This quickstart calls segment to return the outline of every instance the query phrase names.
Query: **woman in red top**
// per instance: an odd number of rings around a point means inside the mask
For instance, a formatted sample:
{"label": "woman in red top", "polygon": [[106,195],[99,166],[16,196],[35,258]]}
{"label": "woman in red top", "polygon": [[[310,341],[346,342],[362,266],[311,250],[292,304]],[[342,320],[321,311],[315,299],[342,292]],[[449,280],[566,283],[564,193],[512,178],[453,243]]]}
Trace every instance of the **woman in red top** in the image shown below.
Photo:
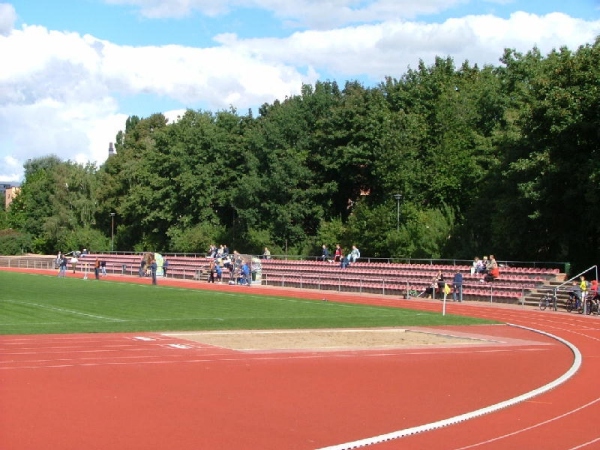
{"label": "woman in red top", "polygon": [[335,262],[339,262],[341,261],[342,253],[342,249],[340,245],[341,244],[337,244],[334,256],[334,260]]}

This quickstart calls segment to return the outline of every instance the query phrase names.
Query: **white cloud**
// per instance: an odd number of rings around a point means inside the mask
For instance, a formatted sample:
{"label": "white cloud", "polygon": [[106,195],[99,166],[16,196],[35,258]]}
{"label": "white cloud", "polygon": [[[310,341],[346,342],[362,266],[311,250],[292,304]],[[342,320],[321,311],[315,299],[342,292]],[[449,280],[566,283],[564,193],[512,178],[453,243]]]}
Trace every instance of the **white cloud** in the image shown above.
{"label": "white cloud", "polygon": [[460,4],[467,4],[469,0],[345,0],[233,0],[171,0],[167,2],[160,0],[104,0],[108,3],[134,6],[139,9],[141,15],[148,18],[177,18],[187,16],[197,11],[208,16],[215,16],[227,13],[236,8],[257,8],[271,12],[275,17],[287,21],[288,25],[323,29],[354,23],[370,23],[384,20],[409,19],[424,14],[434,14],[448,9]]}
{"label": "white cloud", "polygon": [[245,108],[299,91],[302,82],[315,81],[315,75],[304,76],[289,64],[278,63],[274,61],[264,62],[249,50],[224,46],[203,49],[178,46],[148,47],[141,48],[123,47],[105,43],[102,52],[102,76],[115,88],[126,94],[149,93],[168,97],[190,106],[202,102],[213,108],[228,107],[234,99],[237,106]]}
{"label": "white cloud", "polygon": [[16,182],[20,181],[23,168],[22,167],[22,162],[11,156],[6,156],[0,159],[0,182]]}
{"label": "white cloud", "polygon": [[276,61],[280,63],[304,65],[351,78],[365,75],[376,81],[387,75],[399,76],[405,72],[408,66],[415,67],[421,58],[429,65],[436,56],[451,56],[459,66],[465,60],[480,64],[497,64],[505,48],[515,48],[520,51],[528,51],[536,44],[544,54],[563,45],[576,49],[581,44],[592,42],[600,32],[600,21],[590,22],[557,13],[541,16],[519,12],[506,19],[490,16],[470,16],[448,20],[442,23],[427,23],[402,21],[387,21],[380,24],[349,27],[326,31],[314,31],[298,32],[287,38],[254,39],[240,40],[230,35],[216,37],[220,43],[237,52],[252,52],[265,61]]}
{"label": "white cloud", "polygon": [[6,36],[12,31],[15,22],[17,18],[16,12],[14,8],[11,4],[4,3],[0,3],[0,35]]}
{"label": "white cloud", "polygon": [[[196,48],[177,45],[136,47],[122,46],[87,35],[52,31],[40,26],[26,26],[10,31],[14,20],[0,21],[0,29],[9,30],[8,34],[0,35],[0,175],[13,176],[15,161],[21,165],[29,158],[55,154],[64,160],[104,162],[109,144],[124,127],[126,115],[121,111],[118,98],[134,98],[139,94],[168,100],[177,110],[168,116],[174,118],[188,108],[224,109],[232,105],[240,111],[298,93],[303,83],[314,83],[322,73],[344,80],[366,76],[377,83],[386,75],[400,77],[409,66],[414,67],[421,58],[429,65],[435,56],[451,56],[459,66],[464,60],[480,64],[496,64],[506,47],[526,51],[537,45],[543,53],[564,45],[574,49],[585,43],[591,43],[600,32],[600,21],[585,21],[557,13],[541,16],[520,12],[507,19],[490,16],[469,16],[430,24],[391,18],[385,21],[329,30],[299,31],[285,38],[241,39],[234,34],[215,35],[215,46],[208,48]],[[302,5],[306,8],[302,20],[318,7],[329,8],[338,7],[352,16],[352,8],[365,4],[357,0],[304,1],[297,3],[280,0],[241,0],[221,3],[224,8],[242,4],[261,4],[291,18]],[[388,0],[379,0],[363,8],[373,10],[372,17],[417,3]],[[444,8],[455,1],[421,1],[420,8]],[[173,7],[208,7],[209,2],[175,1]],[[0,11],[14,17],[14,10],[0,3]],[[137,4],[158,7],[164,3],[138,0]]]}

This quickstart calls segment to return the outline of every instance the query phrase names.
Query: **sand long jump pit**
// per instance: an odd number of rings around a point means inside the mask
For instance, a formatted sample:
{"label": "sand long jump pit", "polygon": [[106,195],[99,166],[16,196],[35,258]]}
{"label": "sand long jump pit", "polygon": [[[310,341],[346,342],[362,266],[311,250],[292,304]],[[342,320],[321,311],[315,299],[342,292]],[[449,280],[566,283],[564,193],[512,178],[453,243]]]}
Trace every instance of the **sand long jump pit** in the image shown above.
{"label": "sand long jump pit", "polygon": [[373,329],[323,329],[301,330],[245,330],[168,333],[164,335],[212,346],[239,351],[331,351],[350,350],[395,349],[428,346],[438,347],[443,346],[453,346],[507,343],[504,339],[494,339],[490,337],[478,336],[471,336],[464,333],[426,329],[388,328],[377,328]]}

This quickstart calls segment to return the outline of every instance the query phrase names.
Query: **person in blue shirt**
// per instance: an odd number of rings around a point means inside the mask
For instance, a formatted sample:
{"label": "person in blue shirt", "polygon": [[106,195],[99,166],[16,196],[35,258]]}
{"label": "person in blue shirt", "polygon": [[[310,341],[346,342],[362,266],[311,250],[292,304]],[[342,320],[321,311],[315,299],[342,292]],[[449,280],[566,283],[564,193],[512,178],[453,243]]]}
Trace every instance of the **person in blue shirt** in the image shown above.
{"label": "person in blue shirt", "polygon": [[322,258],[323,262],[326,262],[330,260],[330,254],[328,249],[326,245],[324,244],[323,243],[322,250]]}
{"label": "person in blue shirt", "polygon": [[458,301],[462,303],[463,297],[463,277],[462,273],[458,271],[459,272],[456,272],[453,278],[453,301],[457,301],[457,293],[458,295]]}
{"label": "person in blue shirt", "polygon": [[154,258],[151,260],[150,267],[151,274],[152,280],[152,284],[155,285],[157,284],[157,264],[155,259]]}
{"label": "person in blue shirt", "polygon": [[241,267],[241,273],[240,284],[246,285],[250,285],[251,281],[250,273],[250,269],[248,263],[244,261]]}

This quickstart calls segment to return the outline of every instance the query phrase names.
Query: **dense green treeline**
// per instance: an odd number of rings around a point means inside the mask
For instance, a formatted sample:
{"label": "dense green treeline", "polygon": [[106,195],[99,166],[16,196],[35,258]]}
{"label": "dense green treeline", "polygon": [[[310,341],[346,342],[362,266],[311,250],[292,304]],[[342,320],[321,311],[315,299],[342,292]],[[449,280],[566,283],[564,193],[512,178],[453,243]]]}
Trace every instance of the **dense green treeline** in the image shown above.
{"label": "dense green treeline", "polygon": [[[113,223],[115,251],[151,249],[166,252],[204,252],[211,243],[226,243],[242,252],[260,253],[265,245],[275,254],[317,255],[321,244],[358,245],[363,255],[385,257],[470,258],[494,252],[501,260],[572,261],[577,268],[595,264],[599,258],[599,243],[600,41],[572,50],[562,48],[544,56],[536,48],[524,54],[507,49],[497,66],[478,67],[465,62],[458,68],[451,58],[439,58],[430,66],[421,63],[398,79],[388,77],[376,87],[367,88],[357,82],[324,82],[302,86],[301,94],[260,106],[257,115],[230,110],[216,112],[188,110],[176,123],[169,123],[161,113],[146,118],[130,117],[114,143],[117,153],[99,168],[64,162],[53,156],[27,162],[21,193],[0,220],[0,227],[15,229],[0,234],[0,245],[20,239],[20,245],[42,252],[80,248],[110,250]],[[400,203],[393,194],[403,194]]]}

